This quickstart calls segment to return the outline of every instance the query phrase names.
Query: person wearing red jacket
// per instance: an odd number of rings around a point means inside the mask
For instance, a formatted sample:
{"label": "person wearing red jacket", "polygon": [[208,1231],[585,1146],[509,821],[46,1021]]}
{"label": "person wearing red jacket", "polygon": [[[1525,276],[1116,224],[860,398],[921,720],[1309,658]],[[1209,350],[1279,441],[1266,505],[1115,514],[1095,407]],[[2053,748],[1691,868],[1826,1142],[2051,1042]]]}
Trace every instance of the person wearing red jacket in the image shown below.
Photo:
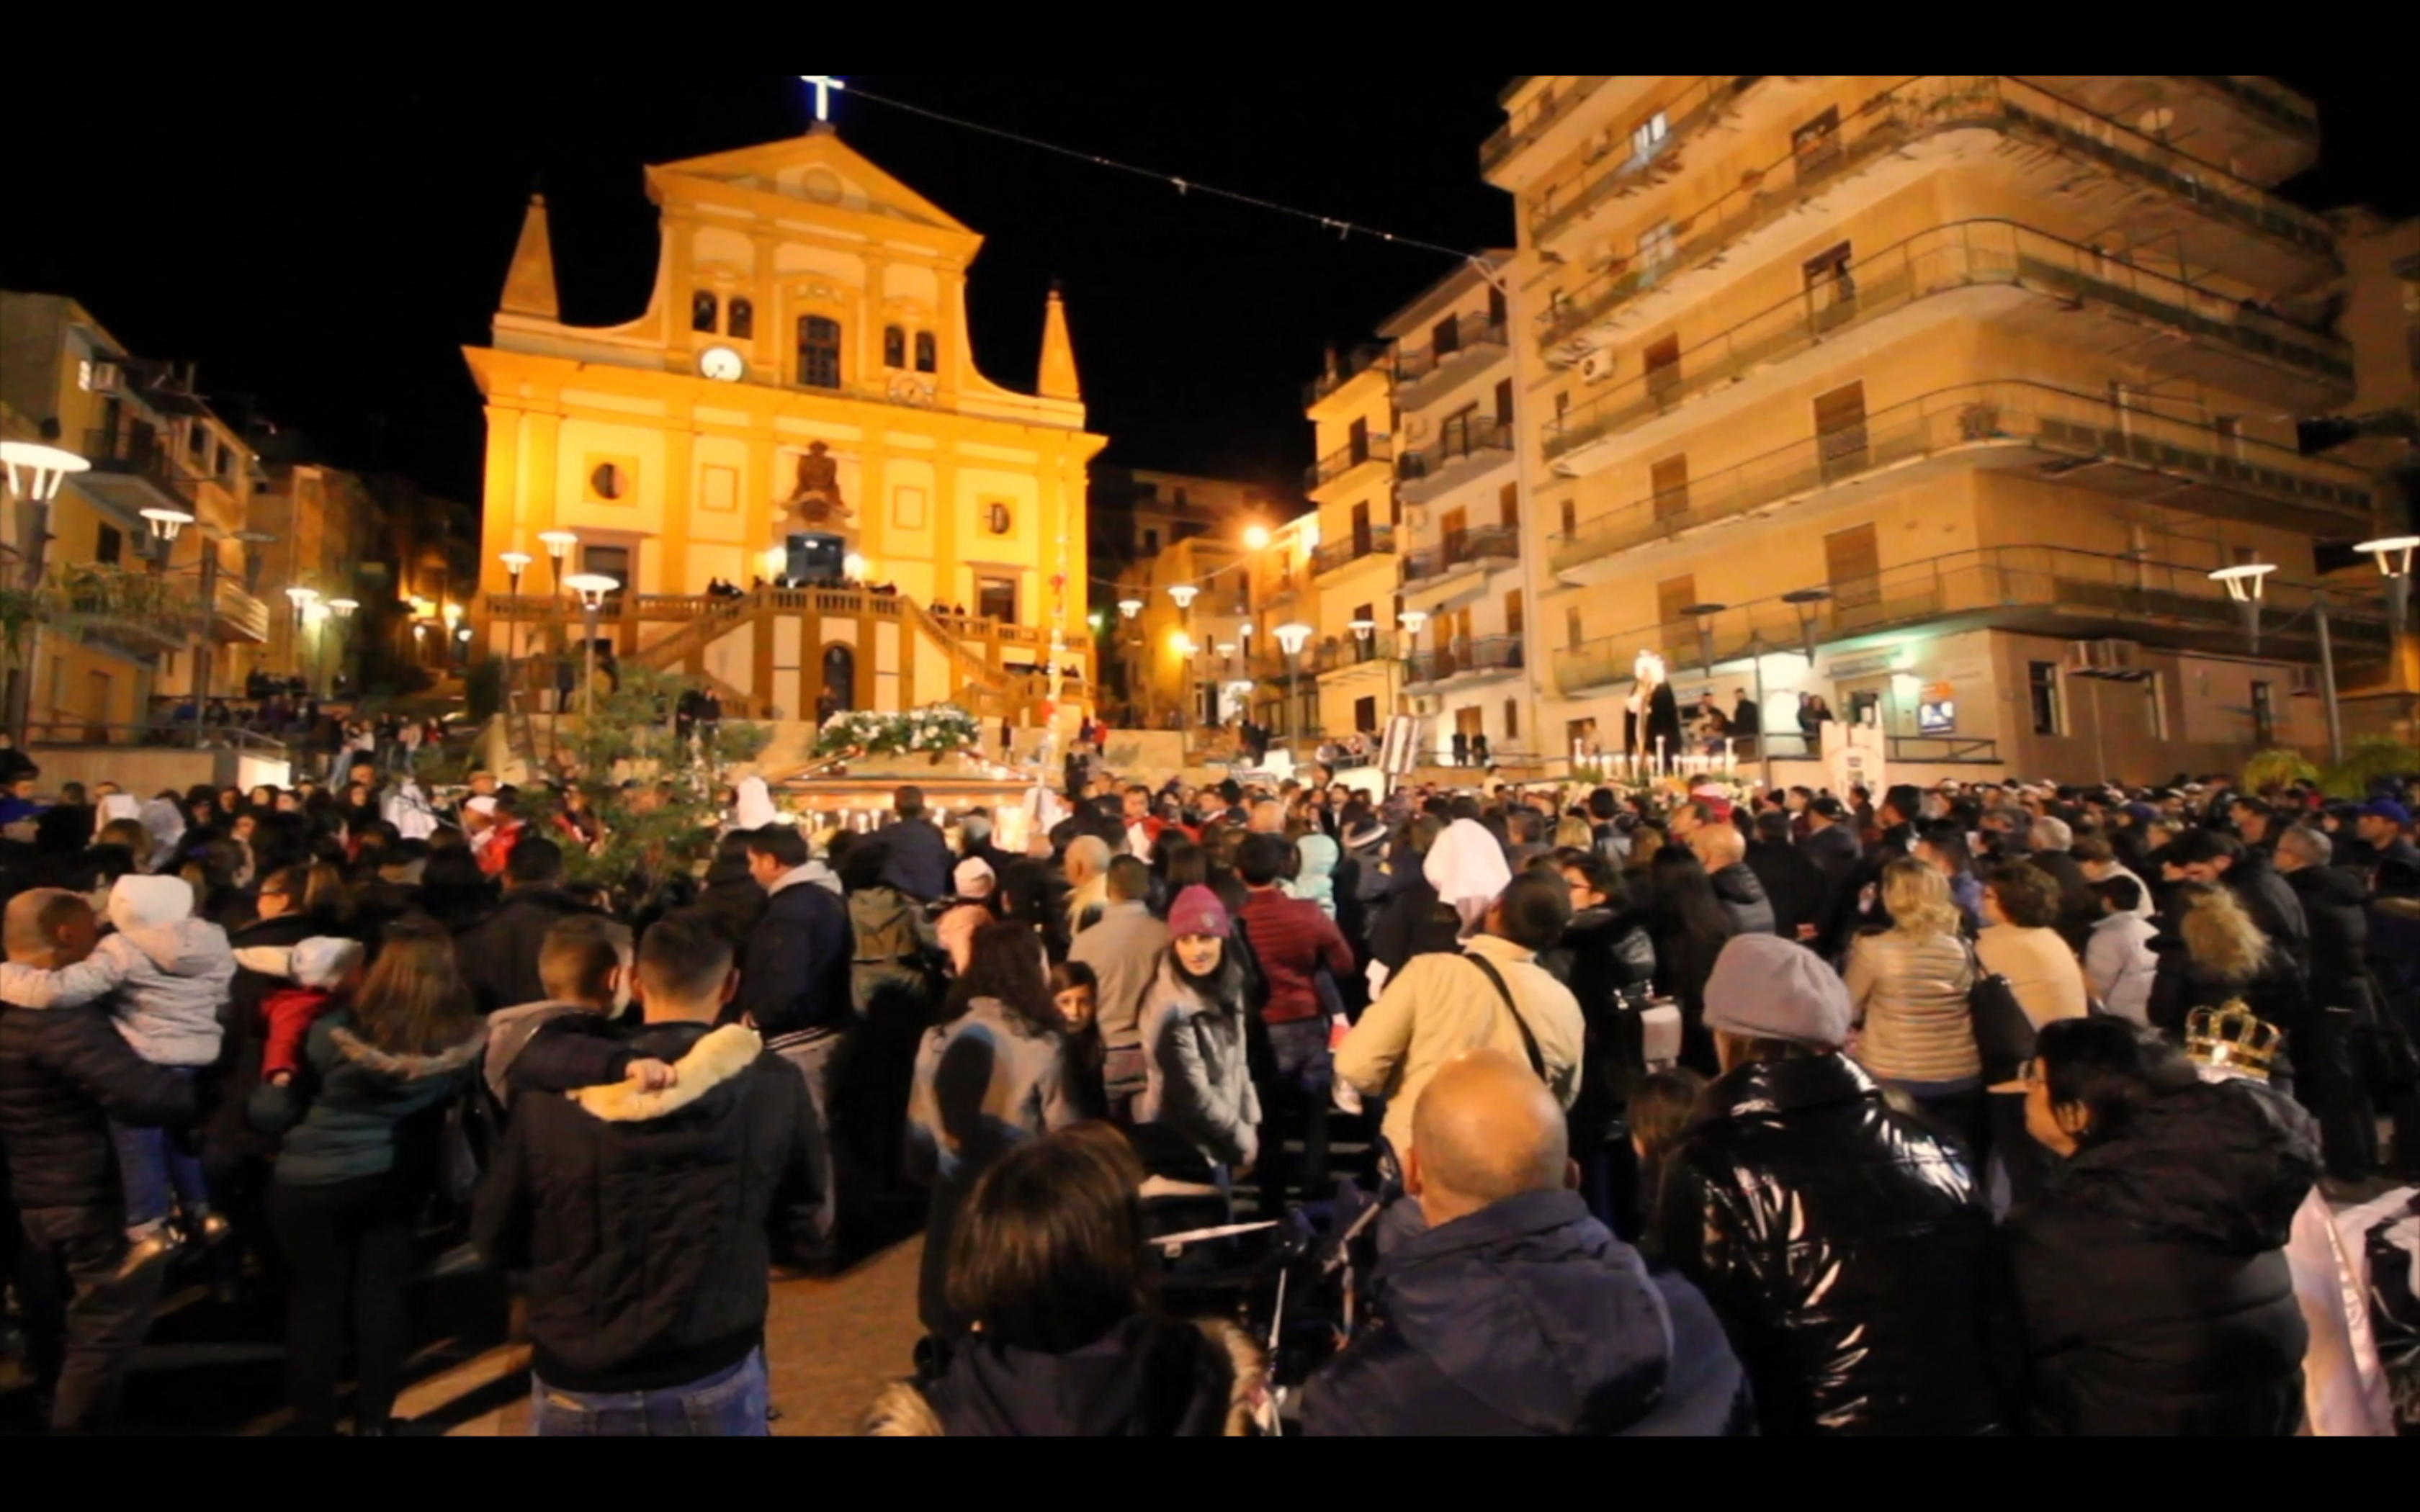
{"label": "person wearing red jacket", "polygon": [[[1280,886],[1295,847],[1280,834],[1255,834],[1247,839],[1237,856],[1237,871],[1249,895],[1236,919],[1268,982],[1269,995],[1259,1016],[1268,1037],[1274,1072],[1260,1090],[1265,1120],[1300,1120],[1305,1143],[1298,1180],[1306,1200],[1326,1196],[1327,1119],[1332,1074],[1328,1018],[1342,1004],[1333,985],[1350,979],[1356,967],[1353,952],[1334,920],[1313,902],[1289,897]],[[1291,1175],[1285,1142],[1279,1130],[1265,1126],[1260,1144],[1264,1202],[1281,1199]],[[1331,984],[1324,995],[1319,975],[1324,969]]]}
{"label": "person wearing red jacket", "polygon": [[311,1029],[342,996],[359,985],[365,954],[357,941],[318,935],[295,946],[289,958],[288,974],[294,984],[272,993],[261,1004],[266,1031],[263,1043],[262,1080],[287,1086],[302,1066],[304,1046]]}

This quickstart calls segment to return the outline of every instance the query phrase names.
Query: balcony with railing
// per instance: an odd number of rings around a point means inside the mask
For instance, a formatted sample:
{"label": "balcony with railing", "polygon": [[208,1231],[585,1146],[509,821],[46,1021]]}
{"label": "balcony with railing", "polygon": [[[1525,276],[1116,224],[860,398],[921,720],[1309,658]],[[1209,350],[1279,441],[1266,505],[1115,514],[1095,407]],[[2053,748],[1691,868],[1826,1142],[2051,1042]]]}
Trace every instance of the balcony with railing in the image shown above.
{"label": "balcony with railing", "polygon": [[1516,634],[1459,640],[1431,651],[1416,653],[1405,658],[1405,687],[1429,688],[1458,682],[1484,681],[1523,671],[1525,663],[1523,639]]}
{"label": "balcony with railing", "polygon": [[1395,527],[1388,525],[1373,525],[1365,530],[1323,545],[1312,554],[1312,569],[1314,576],[1329,575],[1369,559],[1393,556],[1397,550]]}
{"label": "balcony with railing", "polygon": [[2146,327],[2180,338],[2162,358],[2163,367],[2309,412],[2341,401],[2353,392],[2350,346],[2332,334],[2311,331],[2197,285],[2111,258],[2093,249],[2004,221],[1976,219],[1927,230],[1844,268],[1839,276],[1772,306],[1679,353],[1677,361],[1641,372],[1548,423],[1544,435],[1544,455],[1567,475],[1585,475],[1611,459],[1585,455],[1627,429],[1713,390],[1800,356],[1852,329],[1869,328],[1926,300],[1979,287],[2010,291],[2020,297],[1994,306],[1995,318],[2040,331],[2065,344],[2119,351],[2140,343]]}
{"label": "balcony with railing", "polygon": [[198,518],[202,513],[196,478],[178,454],[170,432],[129,424],[117,429],[95,429],[85,433],[83,454],[91,464],[86,485],[111,496],[124,507],[178,509]]}
{"label": "balcony with railing", "polygon": [[1391,356],[1391,347],[1382,343],[1365,343],[1343,352],[1335,354],[1327,370],[1306,385],[1303,393],[1304,408],[1310,410],[1367,371],[1386,369]]}
{"label": "balcony with railing", "polygon": [[[2040,151],[2039,158],[2012,162],[2024,186],[2070,195],[2080,191],[2071,167],[2080,162],[2113,176],[2128,192],[2108,205],[2109,232],[2137,242],[2217,223],[2243,235],[2201,241],[2198,255],[2258,287],[2299,289],[2338,271],[2334,233],[2325,221],[2230,173],[2034,85],[2008,76],[1917,76],[1844,113],[1835,130],[1802,136],[1793,149],[1684,219],[1674,219],[1663,253],[1652,261],[1621,258],[1539,319],[1539,339],[1549,348],[1603,321],[1622,322],[1638,298],[1706,265],[1750,236],[1786,222],[1792,237],[1805,201],[1841,183],[1853,171],[1896,162],[1912,174],[1927,170],[1907,149],[1945,132],[1990,130]],[[1619,162],[1600,162],[1544,196],[1533,218],[1540,242],[1579,224],[1655,163],[1665,163],[1720,111],[1701,108],[1683,118],[1651,151]]]}
{"label": "balcony with railing", "polygon": [[1456,317],[1444,343],[1434,336],[1428,346],[1398,347],[1393,361],[1397,408],[1411,412],[1443,395],[1504,357],[1508,348],[1506,321],[1484,311],[1473,311]]}
{"label": "balcony with railing", "polygon": [[1931,468],[1963,467],[2038,471],[2065,485],[2229,518],[2285,525],[2323,535],[2364,532],[2373,517],[2368,478],[2352,468],[2184,420],[2116,406],[2106,398],[2014,380],[1957,386],[1875,411],[1855,426],[1795,442],[1589,519],[1554,541],[1549,565],[1564,581],[1584,585],[1612,577],[1625,552],[1814,500],[1837,487],[1869,484],[1888,473],[1896,484],[1915,483]]}
{"label": "balcony with railing", "polygon": [[[1674,668],[1723,667],[1757,656],[1798,651],[1809,641],[1839,651],[1842,643],[1920,628],[1941,631],[1986,626],[2071,640],[2115,637],[2176,650],[2239,656],[2247,649],[2239,608],[2208,575],[2213,564],[2177,563],[2046,546],[2016,546],[1962,551],[1827,584],[1830,599],[1813,606],[1793,605],[1777,596],[1727,608],[1702,626],[1693,620],[1646,625],[1554,652],[1554,683],[1568,697],[1628,684],[1640,649],[1660,649]],[[2280,660],[2309,660],[2319,648],[2309,610],[2318,586],[2276,575],[2268,579],[2261,653]],[[2349,665],[2384,661],[2391,640],[2381,613],[2338,603],[2330,609],[2336,656]]]}
{"label": "balcony with railing", "polygon": [[2305,170],[2318,161],[2321,143],[2319,116],[2307,100],[2263,76],[2026,75],[2026,80],[2079,105],[2117,120],[2138,124],[2159,138],[2189,142],[2198,158],[2226,164],[2239,175],[2261,183],[2277,183]]}
{"label": "balcony with railing", "polygon": [[1612,137],[1572,170],[1540,186],[1532,198],[1533,238],[1542,244],[1611,200],[1680,167],[1682,149],[1707,126],[1720,118],[1767,76],[1702,76],[1693,79],[1656,109],[1661,127],[1643,126],[1628,136]]}
{"label": "balcony with railing", "polygon": [[1481,174],[1490,172],[1535,142],[1616,76],[1575,76],[1563,86],[1544,92],[1491,135],[1481,148]]}
{"label": "balcony with railing", "polygon": [[1392,437],[1386,435],[1373,435],[1349,443],[1327,455],[1305,471],[1305,491],[1315,494],[1329,487],[1343,487],[1359,481],[1358,475],[1364,468],[1390,463],[1394,454]]}
{"label": "balcony with railing", "polygon": [[214,584],[215,600],[209,621],[212,639],[221,643],[266,644],[270,637],[271,616],[266,602],[222,576]]}
{"label": "balcony with railing", "polygon": [[1517,526],[1491,525],[1449,533],[1438,545],[1418,548],[1405,555],[1404,575],[1406,591],[1435,589],[1464,574],[1490,570],[1518,562],[1520,551],[1520,533]]}
{"label": "balcony with railing", "polygon": [[1422,504],[1458,486],[1515,461],[1515,437],[1512,422],[1491,418],[1469,417],[1448,422],[1434,443],[1404,453],[1397,461],[1398,494],[1404,503]]}

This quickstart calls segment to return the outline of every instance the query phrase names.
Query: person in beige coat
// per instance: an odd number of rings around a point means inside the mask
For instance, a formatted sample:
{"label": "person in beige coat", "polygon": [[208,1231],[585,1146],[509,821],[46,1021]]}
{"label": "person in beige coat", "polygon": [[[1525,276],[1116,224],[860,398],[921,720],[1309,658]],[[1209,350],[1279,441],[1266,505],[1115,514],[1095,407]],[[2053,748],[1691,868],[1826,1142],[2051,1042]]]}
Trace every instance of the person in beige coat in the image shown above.
{"label": "person in beige coat", "polygon": [[1556,946],[1571,914],[1568,891],[1558,876],[1528,872],[1511,881],[1486,911],[1483,933],[1470,939],[1465,952],[1495,968],[1512,995],[1511,1007],[1482,967],[1460,954],[1415,956],[1393,980],[1336,1052],[1335,1073],[1365,1097],[1385,1096],[1384,1136],[1399,1154],[1410,1148],[1414,1110],[1423,1088],[1450,1060],[1471,1050],[1493,1049],[1543,1068],[1544,1079],[1567,1112],[1576,1098],[1585,1031],[1583,1017],[1572,993],[1534,962],[1538,951]]}

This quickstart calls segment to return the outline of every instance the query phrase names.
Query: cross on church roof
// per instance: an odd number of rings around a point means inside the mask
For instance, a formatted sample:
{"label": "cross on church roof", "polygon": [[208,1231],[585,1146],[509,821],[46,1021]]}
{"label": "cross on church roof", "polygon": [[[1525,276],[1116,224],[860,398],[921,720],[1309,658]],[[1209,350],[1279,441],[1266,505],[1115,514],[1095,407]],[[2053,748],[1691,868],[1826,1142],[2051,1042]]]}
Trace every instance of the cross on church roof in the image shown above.
{"label": "cross on church roof", "polygon": [[799,76],[814,92],[814,119],[819,122],[830,121],[830,97],[831,93],[844,91],[846,85],[837,76],[814,75]]}

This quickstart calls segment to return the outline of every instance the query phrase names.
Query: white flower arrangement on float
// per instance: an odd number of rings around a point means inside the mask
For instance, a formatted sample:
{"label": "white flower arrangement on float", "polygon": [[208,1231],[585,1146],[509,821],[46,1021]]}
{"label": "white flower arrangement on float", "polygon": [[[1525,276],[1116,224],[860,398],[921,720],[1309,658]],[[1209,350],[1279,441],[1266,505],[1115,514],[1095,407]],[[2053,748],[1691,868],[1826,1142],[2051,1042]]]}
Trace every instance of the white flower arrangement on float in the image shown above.
{"label": "white flower arrangement on float", "polygon": [[966,711],[952,704],[937,704],[894,714],[867,711],[844,711],[833,715],[822,725],[815,751],[820,755],[867,754],[877,755],[931,754],[937,762],[942,754],[973,747],[982,733],[977,719]]}

